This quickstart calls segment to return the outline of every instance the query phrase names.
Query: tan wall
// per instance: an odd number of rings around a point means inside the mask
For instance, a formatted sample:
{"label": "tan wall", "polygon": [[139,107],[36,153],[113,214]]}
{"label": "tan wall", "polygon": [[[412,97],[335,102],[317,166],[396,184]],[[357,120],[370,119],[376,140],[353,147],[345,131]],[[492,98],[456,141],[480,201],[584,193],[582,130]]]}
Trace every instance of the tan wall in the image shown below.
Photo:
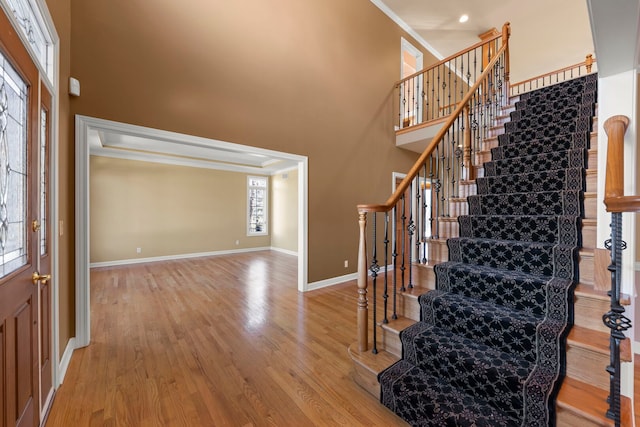
{"label": "tan wall", "polygon": [[271,246],[277,248],[297,252],[298,248],[298,179],[299,175],[297,170],[291,170],[284,173],[280,173],[273,176],[271,180]]}
{"label": "tan wall", "polygon": [[[410,38],[368,0],[273,0],[191,2],[126,0],[99,2],[72,0],[72,54],[71,73],[82,82],[82,96],[71,100],[72,113],[158,128],[309,156],[309,281],[313,282],[355,271],[358,235],[356,203],[382,203],[388,196],[391,171],[407,171],[417,156],[394,147],[392,103],[392,86],[399,79],[400,37]],[[63,180],[70,184],[73,172],[67,171]],[[349,259],[351,268],[346,272],[342,262]],[[426,53],[425,66],[434,59]]]}
{"label": "tan wall", "polygon": [[[247,175],[242,173],[91,156],[90,161],[90,186],[91,262],[100,262],[207,252],[270,246],[270,236],[247,236]],[[137,248],[141,248],[141,253],[137,253]]]}
{"label": "tan wall", "polygon": [[70,101],[67,95],[71,63],[71,0],[46,0],[49,11],[54,22],[59,39],[59,86],[58,109],[59,118],[58,123],[58,142],[59,172],[58,194],[59,202],[58,217],[60,225],[59,236],[59,261],[57,274],[59,303],[59,334],[60,358],[70,338],[75,336],[75,235],[74,226],[75,220],[74,195],[74,164],[73,119],[70,113]]}

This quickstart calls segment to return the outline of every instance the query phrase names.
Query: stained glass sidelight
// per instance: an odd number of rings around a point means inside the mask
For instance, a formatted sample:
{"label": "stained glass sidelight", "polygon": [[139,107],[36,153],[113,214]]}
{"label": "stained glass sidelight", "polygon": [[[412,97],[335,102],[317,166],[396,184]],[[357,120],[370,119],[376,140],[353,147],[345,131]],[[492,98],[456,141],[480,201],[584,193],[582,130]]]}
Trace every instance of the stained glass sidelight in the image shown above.
{"label": "stained glass sidelight", "polygon": [[47,166],[48,153],[47,146],[48,141],[47,134],[47,110],[41,110],[40,161],[40,254],[43,255],[47,253],[47,248],[48,244],[47,239],[48,220],[47,211],[48,182],[47,179],[48,175]]}
{"label": "stained glass sidelight", "polygon": [[4,56],[0,54],[0,279],[26,264],[27,259],[26,210],[27,156],[27,86]]}

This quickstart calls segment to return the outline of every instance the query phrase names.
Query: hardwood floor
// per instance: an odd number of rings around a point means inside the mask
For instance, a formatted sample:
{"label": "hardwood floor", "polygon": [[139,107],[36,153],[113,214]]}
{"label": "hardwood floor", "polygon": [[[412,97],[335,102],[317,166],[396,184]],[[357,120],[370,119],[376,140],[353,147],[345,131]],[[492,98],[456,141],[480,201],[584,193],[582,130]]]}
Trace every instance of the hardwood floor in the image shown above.
{"label": "hardwood floor", "polygon": [[95,269],[91,273],[92,344],[74,353],[64,383],[58,390],[46,426],[335,426],[405,426],[403,422],[353,382],[347,348],[356,338],[356,284],[352,282],[306,293],[298,293],[296,287],[296,257],[269,251],[254,253]]}

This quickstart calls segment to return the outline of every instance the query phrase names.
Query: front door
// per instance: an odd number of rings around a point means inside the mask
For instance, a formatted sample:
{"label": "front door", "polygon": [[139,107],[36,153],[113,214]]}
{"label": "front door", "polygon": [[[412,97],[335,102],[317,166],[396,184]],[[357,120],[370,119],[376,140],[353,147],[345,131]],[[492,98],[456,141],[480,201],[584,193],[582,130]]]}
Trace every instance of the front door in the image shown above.
{"label": "front door", "polygon": [[40,419],[40,345],[39,334],[41,326],[39,296],[44,277],[39,275],[40,249],[39,235],[40,221],[39,159],[40,155],[39,139],[42,122],[40,118],[40,88],[38,71],[4,13],[0,13],[0,378],[0,414],[2,425],[26,427],[38,426]]}

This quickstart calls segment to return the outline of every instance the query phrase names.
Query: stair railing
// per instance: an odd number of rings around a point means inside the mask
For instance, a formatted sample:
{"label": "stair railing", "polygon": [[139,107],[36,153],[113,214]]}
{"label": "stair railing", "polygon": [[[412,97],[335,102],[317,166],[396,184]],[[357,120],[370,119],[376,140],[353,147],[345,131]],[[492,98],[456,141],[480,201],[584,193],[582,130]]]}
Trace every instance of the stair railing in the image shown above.
{"label": "stair railing", "polygon": [[[510,96],[514,96],[558,83],[559,83],[598,71],[596,61],[592,54],[588,54],[583,62],[572,65],[535,77],[515,83],[510,84]],[[594,70],[594,63],[596,66]]]}
{"label": "stair railing", "polygon": [[[457,100],[452,112],[390,198],[383,204],[358,204],[359,224],[357,325],[358,331],[358,351],[363,352],[369,350],[369,330],[372,326],[372,353],[377,353],[377,326],[379,316],[382,323],[388,323],[389,316],[393,319],[397,318],[398,293],[413,287],[414,262],[425,264],[438,257],[430,244],[440,241],[443,218],[455,216],[451,204],[460,194],[460,182],[474,178],[477,168],[475,158],[482,148],[483,136],[507,101],[509,24],[505,23],[503,30],[500,48],[493,52],[491,58],[463,96]],[[369,282],[371,282],[372,308],[372,325],[369,322]],[[382,307],[378,306],[377,293],[382,285]],[[366,227],[370,213],[371,236]]]}
{"label": "stair railing", "polygon": [[603,322],[610,330],[610,363],[606,369],[610,376],[610,393],[608,399],[609,406],[606,416],[614,421],[616,426],[620,426],[621,410],[621,399],[620,344],[625,338],[624,332],[631,327],[631,321],[624,314],[625,310],[620,301],[621,285],[621,270],[622,250],[626,249],[626,243],[622,239],[622,212],[640,212],[640,196],[624,196],[624,136],[630,120],[624,116],[613,116],[605,121],[604,126],[608,139],[604,203],[608,212],[611,212],[611,238],[605,242],[605,247],[611,251],[611,263],[607,268],[611,272],[610,309],[603,317]]}
{"label": "stair railing", "polygon": [[[469,89],[478,79],[482,72],[498,50],[504,35],[498,34],[444,59],[397,82],[395,86],[397,104],[394,111],[397,111],[396,130],[410,128],[448,117],[453,112]],[[506,73],[510,72],[507,67]]]}

